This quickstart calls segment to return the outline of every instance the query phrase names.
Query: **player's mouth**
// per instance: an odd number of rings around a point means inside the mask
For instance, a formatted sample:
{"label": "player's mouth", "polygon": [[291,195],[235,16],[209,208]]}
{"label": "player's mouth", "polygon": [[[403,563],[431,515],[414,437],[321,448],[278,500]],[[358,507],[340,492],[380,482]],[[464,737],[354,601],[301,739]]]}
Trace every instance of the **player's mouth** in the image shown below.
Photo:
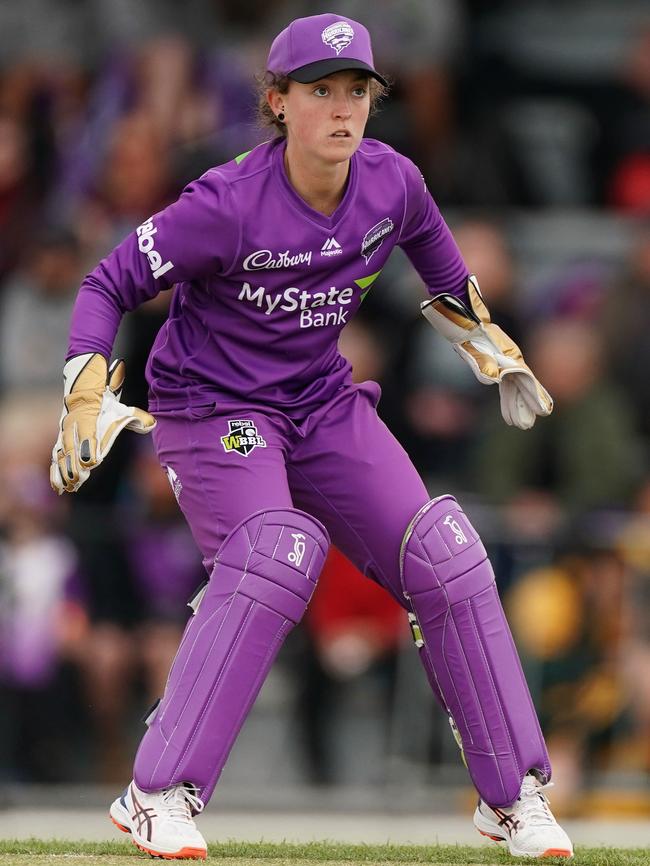
{"label": "player's mouth", "polygon": [[351,134],[348,130],[344,129],[340,129],[332,133],[329,137],[336,138],[350,138]]}

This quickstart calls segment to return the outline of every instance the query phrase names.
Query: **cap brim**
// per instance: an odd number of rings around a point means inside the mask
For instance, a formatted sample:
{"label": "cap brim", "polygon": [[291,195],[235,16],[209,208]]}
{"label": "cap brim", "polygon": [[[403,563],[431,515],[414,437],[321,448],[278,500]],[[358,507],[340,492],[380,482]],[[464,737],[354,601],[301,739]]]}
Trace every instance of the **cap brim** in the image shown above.
{"label": "cap brim", "polygon": [[383,86],[388,87],[388,82],[371,67],[362,61],[352,59],[336,58],[325,60],[317,61],[298,68],[290,73],[288,77],[300,83],[311,83],[339,71],[350,70],[360,70],[379,81]]}

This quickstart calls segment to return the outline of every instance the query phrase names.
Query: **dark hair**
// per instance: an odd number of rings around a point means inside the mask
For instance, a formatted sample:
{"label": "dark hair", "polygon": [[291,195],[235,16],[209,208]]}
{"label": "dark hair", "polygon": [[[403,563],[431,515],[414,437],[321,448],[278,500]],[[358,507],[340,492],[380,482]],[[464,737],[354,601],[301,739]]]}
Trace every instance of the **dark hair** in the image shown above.
{"label": "dark hair", "polygon": [[[276,136],[287,137],[287,126],[279,120],[268,103],[266,96],[268,89],[275,89],[281,94],[287,94],[291,80],[288,75],[281,75],[271,72],[267,72],[256,77],[258,99],[257,114],[258,124],[262,129],[271,128]],[[379,103],[387,96],[389,89],[372,76],[368,76],[370,101],[370,116],[378,111]]]}

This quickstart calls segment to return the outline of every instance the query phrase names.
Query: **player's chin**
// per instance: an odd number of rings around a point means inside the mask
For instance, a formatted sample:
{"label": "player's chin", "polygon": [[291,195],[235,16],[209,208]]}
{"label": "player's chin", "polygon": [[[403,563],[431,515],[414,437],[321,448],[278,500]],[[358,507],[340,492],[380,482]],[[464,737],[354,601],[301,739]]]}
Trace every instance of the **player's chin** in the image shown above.
{"label": "player's chin", "polygon": [[340,158],[347,159],[357,150],[361,142],[361,138],[351,134],[347,136],[328,136],[325,147],[327,153],[331,155],[335,155]]}

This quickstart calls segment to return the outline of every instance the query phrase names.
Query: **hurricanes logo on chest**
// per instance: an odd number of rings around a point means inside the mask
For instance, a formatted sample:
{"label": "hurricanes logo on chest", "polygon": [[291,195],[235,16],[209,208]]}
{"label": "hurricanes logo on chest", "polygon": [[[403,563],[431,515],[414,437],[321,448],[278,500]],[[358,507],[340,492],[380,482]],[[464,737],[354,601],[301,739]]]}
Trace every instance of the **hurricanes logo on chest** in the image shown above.
{"label": "hurricanes logo on chest", "polygon": [[220,438],[226,452],[236,452],[246,457],[254,448],[259,447],[267,448],[267,444],[264,438],[260,436],[256,427],[253,421],[244,419],[228,419],[229,430],[228,433]]}

